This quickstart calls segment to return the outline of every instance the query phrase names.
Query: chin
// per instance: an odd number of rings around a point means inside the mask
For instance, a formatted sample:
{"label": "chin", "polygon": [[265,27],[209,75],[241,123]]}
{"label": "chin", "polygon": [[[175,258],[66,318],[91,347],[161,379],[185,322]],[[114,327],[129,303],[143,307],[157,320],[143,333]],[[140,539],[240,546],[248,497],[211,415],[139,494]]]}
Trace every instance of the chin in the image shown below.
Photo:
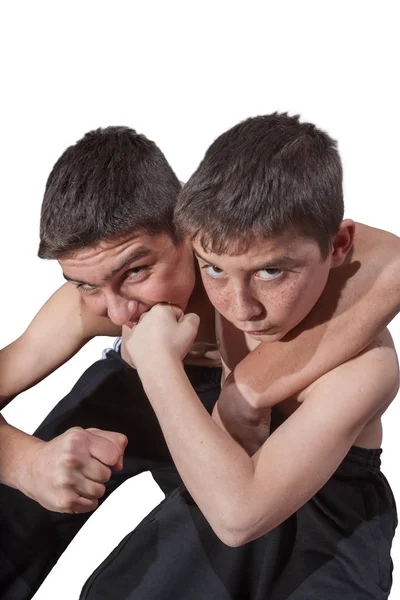
{"label": "chin", "polygon": [[272,333],[264,332],[251,332],[253,333],[248,332],[247,335],[248,335],[253,339],[263,342],[268,342],[270,343],[275,342],[280,340],[284,337],[284,333],[276,333],[270,332]]}

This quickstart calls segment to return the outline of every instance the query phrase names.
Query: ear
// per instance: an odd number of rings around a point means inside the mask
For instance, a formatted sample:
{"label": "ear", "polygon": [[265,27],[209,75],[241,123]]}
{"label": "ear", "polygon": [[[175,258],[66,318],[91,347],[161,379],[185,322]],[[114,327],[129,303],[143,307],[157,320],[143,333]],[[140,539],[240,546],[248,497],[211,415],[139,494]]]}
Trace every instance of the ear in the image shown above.
{"label": "ear", "polygon": [[338,267],[343,263],[347,255],[353,246],[355,230],[355,223],[350,219],[345,219],[340,224],[338,231],[333,240],[332,244],[331,267]]}

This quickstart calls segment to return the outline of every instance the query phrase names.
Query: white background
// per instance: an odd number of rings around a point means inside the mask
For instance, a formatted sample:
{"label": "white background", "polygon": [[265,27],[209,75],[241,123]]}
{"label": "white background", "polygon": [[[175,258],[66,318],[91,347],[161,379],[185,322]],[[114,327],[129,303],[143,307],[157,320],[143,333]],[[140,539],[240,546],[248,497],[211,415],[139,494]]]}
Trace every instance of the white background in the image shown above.
{"label": "white background", "polygon": [[[399,46],[395,2],[347,1],[214,2],[142,1],[97,1],[20,2],[1,3],[0,14],[1,73],[0,184],[1,319],[0,348],[20,335],[40,306],[63,281],[57,264],[37,259],[39,212],[45,181],[53,164],[65,148],[93,127],[126,124],[156,140],[182,181],[188,178],[215,137],[238,121],[252,115],[286,110],[318,124],[338,140],[345,168],[346,216],[400,234],[398,214],[399,126],[398,64]],[[73,600],[90,572],[162,496],[156,485],[146,473],[115,494],[71,545],[35,598]],[[100,351],[110,340],[98,339],[89,344],[80,354],[42,384],[18,398],[3,412],[12,423],[31,433],[57,401],[67,393],[84,369],[98,358]],[[399,452],[398,429],[400,396],[384,417],[385,432],[383,466],[396,495],[400,499],[400,477],[394,456]],[[400,535],[392,548],[397,569],[391,598],[400,598]],[[400,318],[390,325],[396,343],[400,346]]]}

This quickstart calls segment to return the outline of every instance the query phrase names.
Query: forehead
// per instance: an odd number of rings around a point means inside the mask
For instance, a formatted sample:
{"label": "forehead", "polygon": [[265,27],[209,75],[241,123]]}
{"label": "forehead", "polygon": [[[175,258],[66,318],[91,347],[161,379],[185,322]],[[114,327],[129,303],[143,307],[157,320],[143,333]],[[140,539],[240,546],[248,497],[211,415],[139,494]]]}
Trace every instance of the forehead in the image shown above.
{"label": "forehead", "polygon": [[130,263],[151,257],[155,260],[172,252],[175,247],[173,242],[168,234],[164,234],[150,235],[146,233],[136,233],[136,234],[124,237],[104,240],[92,246],[79,249],[58,260],[63,269],[65,274],[70,278],[75,278],[75,274],[82,271],[95,274],[101,277],[109,277],[112,273],[114,269],[122,268],[126,262]]}
{"label": "forehead", "polygon": [[224,262],[250,268],[253,264],[263,262],[273,262],[274,260],[285,259],[300,262],[314,261],[321,258],[320,248],[316,241],[308,237],[303,236],[294,229],[283,233],[265,238],[260,236],[256,236],[239,240],[232,240],[232,253],[228,252],[221,254],[215,253],[208,249],[204,249],[198,238],[193,241],[193,247],[196,254],[202,258],[219,262]]}

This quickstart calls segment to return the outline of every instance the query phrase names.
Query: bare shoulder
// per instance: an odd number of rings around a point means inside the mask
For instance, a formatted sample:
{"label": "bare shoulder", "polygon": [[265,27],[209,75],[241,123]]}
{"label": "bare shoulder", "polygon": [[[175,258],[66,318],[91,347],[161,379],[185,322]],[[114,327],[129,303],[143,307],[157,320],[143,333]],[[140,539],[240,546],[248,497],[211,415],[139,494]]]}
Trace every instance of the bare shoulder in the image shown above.
{"label": "bare shoulder", "polygon": [[393,233],[359,223],[356,224],[354,243],[352,251],[352,260],[360,261],[364,269],[373,270],[378,265],[380,268],[385,270],[386,277],[392,277],[399,284],[400,258],[400,238]]}
{"label": "bare shoulder", "polygon": [[301,392],[298,399],[305,402],[323,401],[324,398],[336,398],[339,405],[343,397],[347,403],[349,398],[354,398],[357,405],[353,407],[360,417],[367,420],[383,412],[395,397],[399,388],[399,364],[393,340],[388,330],[384,329],[367,348],[350,360],[345,362],[321,377]]}
{"label": "bare shoulder", "polygon": [[31,348],[42,347],[45,339],[48,345],[50,339],[56,338],[58,347],[72,347],[76,348],[80,347],[92,338],[99,335],[110,336],[120,335],[121,328],[114,325],[108,318],[97,316],[89,311],[76,287],[70,283],[66,283],[56,290],[53,294],[41,308],[19,340],[19,346],[28,344]]}
{"label": "bare shoulder", "polygon": [[75,287],[68,283],[62,286],[49,298],[36,315],[24,333],[13,342],[0,351],[0,401],[3,405],[18,394],[38,382],[63,364],[77,352],[93,337],[99,335],[119,335],[119,329],[108,319],[94,315],[88,311]]}
{"label": "bare shoulder", "polygon": [[357,222],[356,225],[354,243],[355,247],[359,247],[363,250],[367,245],[370,249],[372,245],[378,244],[390,248],[400,248],[400,238],[393,233]]}
{"label": "bare shoulder", "polygon": [[89,339],[96,336],[116,336],[121,335],[121,328],[112,323],[110,319],[106,317],[96,315],[88,309],[81,295],[75,286],[70,283],[66,283],[56,291],[49,301],[52,305],[52,314],[54,310],[58,311],[68,319],[71,327],[79,330],[82,337]]}

